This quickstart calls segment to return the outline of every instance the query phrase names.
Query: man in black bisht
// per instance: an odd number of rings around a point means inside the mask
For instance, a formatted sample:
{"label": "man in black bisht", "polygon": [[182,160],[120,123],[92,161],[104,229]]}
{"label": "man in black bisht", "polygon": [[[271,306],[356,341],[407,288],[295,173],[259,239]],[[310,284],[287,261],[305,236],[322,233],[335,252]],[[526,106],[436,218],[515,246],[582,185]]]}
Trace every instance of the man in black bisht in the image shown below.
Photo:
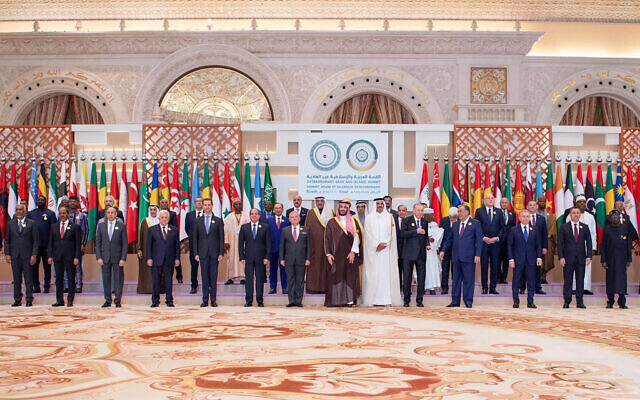
{"label": "man in black bisht", "polygon": [[621,223],[621,213],[615,209],[608,214],[609,224],[605,225],[603,232],[603,237],[601,247],[601,264],[606,270],[606,290],[608,299],[606,308],[613,308],[615,298],[615,294],[618,294],[618,304],[621,309],[626,309],[627,271],[631,264],[632,260],[633,232],[629,228],[630,224]]}

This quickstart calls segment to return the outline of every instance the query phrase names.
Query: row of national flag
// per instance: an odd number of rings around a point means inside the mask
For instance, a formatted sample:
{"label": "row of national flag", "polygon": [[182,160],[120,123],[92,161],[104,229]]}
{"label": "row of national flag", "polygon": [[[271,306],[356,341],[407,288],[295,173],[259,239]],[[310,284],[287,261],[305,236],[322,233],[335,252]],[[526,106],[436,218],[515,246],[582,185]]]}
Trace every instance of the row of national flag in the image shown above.
{"label": "row of national flag", "polygon": [[[29,168],[26,163],[9,165],[3,164],[0,168],[0,231],[4,240],[7,221],[14,216],[17,204],[25,202],[29,211],[35,208],[38,196],[44,196],[47,200],[46,207],[57,214],[60,199],[65,196],[78,198],[80,210],[87,215],[89,223],[89,240],[94,239],[98,212],[105,208],[105,198],[109,195],[113,197],[115,204],[122,212],[126,223],[129,243],[137,241],[139,224],[148,216],[148,207],[153,204],[158,205],[161,199],[169,200],[169,208],[179,216],[179,228],[181,240],[187,237],[184,227],[187,212],[194,209],[193,200],[199,196],[213,200],[214,214],[223,218],[231,212],[233,202],[242,200],[245,211],[255,207],[262,211],[262,201],[275,202],[275,195],[268,163],[264,166],[264,186],[261,185],[260,166],[258,161],[255,166],[255,189],[252,195],[250,165],[246,162],[244,177],[244,190],[241,189],[240,165],[237,161],[233,169],[228,162],[216,162],[213,166],[213,176],[211,180],[209,163],[205,160],[201,181],[197,160],[193,164],[190,175],[187,161],[180,169],[176,161],[171,167],[167,162],[160,165],[142,162],[143,179],[140,183],[136,163],[132,163],[131,174],[127,170],[127,164],[122,162],[120,172],[116,163],[112,164],[111,177],[108,188],[105,162],[101,163],[99,181],[96,162],[87,163],[71,163],[71,171],[67,182],[67,163],[62,163],[59,175],[55,162],[51,163],[48,176],[45,162],[33,163]],[[189,186],[191,180],[191,192]]]}
{"label": "row of national flag", "polygon": [[[603,170],[603,164],[597,164],[596,180],[593,179],[593,171],[591,163],[586,165],[586,173],[583,173],[583,164],[579,164],[575,167],[570,163],[556,166],[555,180],[552,165],[547,166],[546,182],[543,180],[540,162],[535,163],[535,179],[532,173],[532,163],[515,164],[515,180],[511,179],[511,165],[507,164],[504,181],[501,174],[500,164],[496,164],[493,172],[488,163],[476,163],[473,167],[468,164],[460,165],[456,162],[453,166],[453,178],[450,180],[449,161],[444,164],[443,179],[440,183],[440,172],[438,162],[433,165],[433,182],[430,188],[428,165],[424,162],[418,200],[433,209],[436,222],[447,215],[450,207],[465,204],[470,206],[472,217],[478,208],[483,207],[484,194],[491,193],[495,199],[494,206],[499,208],[501,199],[506,198],[508,202],[508,207],[518,213],[525,208],[527,203],[543,195],[546,197],[546,209],[556,215],[558,225],[562,225],[565,211],[573,207],[575,198],[580,195],[586,197],[587,211],[595,216],[598,228],[598,239],[601,240],[601,232],[604,227],[606,215],[613,209],[616,201],[623,201],[625,211],[636,230],[640,224],[640,164],[637,168],[634,182],[632,166],[628,164],[623,182],[622,166],[618,164],[614,175],[612,164],[606,164],[606,180]],[[460,178],[460,170],[464,170],[464,179]]]}

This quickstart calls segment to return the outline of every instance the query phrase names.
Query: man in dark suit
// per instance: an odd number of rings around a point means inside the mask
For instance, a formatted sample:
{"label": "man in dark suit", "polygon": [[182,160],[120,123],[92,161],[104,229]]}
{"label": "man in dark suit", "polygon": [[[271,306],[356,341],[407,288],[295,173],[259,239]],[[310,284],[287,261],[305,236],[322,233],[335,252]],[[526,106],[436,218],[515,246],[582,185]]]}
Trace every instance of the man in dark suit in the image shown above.
{"label": "man in dark suit", "polygon": [[264,209],[260,216],[260,221],[264,223],[267,223],[269,219],[275,218],[274,217],[274,204],[269,200],[265,200],[261,203]]}
{"label": "man in dark suit", "polygon": [[407,217],[408,211],[406,205],[399,205],[397,210],[398,214],[397,221],[395,219],[394,221],[396,232],[397,244],[398,264],[399,278],[400,290],[403,291],[403,279],[404,261],[402,257],[404,240],[400,235],[400,231],[402,226],[402,221]]}
{"label": "man in dark suit", "polygon": [[98,222],[106,216],[106,209],[110,207],[114,207],[116,209],[117,213],[117,217],[121,222],[126,223],[122,211],[115,207],[115,200],[113,196],[109,195],[107,195],[104,200],[105,205],[104,209],[98,211],[97,216],[97,220]]}
{"label": "man in dark suit", "polygon": [[441,260],[447,251],[451,251],[453,264],[452,302],[446,307],[460,307],[461,289],[463,290],[464,301],[466,308],[471,308],[473,303],[473,297],[475,278],[475,268],[477,263],[480,262],[480,257],[482,252],[483,236],[481,225],[478,221],[470,217],[470,210],[468,205],[460,205],[458,208],[458,221],[452,225],[452,232],[446,242],[440,255]]}
{"label": "man in dark suit", "polygon": [[[500,213],[503,232],[510,232],[511,228],[516,225],[516,217],[515,212],[509,209],[509,198],[503,197],[500,201]],[[500,255],[501,259],[499,277],[499,283],[506,284],[509,270],[509,262],[507,246],[507,240],[501,240],[501,251]]]}
{"label": "man in dark suit", "polygon": [[306,217],[309,210],[306,208],[302,207],[302,197],[298,195],[297,195],[293,197],[293,203],[294,207],[287,209],[286,213],[286,217],[289,218],[289,216],[292,211],[296,211],[299,215],[300,219],[300,223],[303,227],[305,225]]}
{"label": "man in dark suit", "polygon": [[400,235],[403,239],[403,252],[402,257],[404,262],[403,269],[403,285],[404,307],[409,307],[411,295],[411,285],[414,266],[416,270],[417,280],[416,307],[423,307],[423,302],[426,267],[426,252],[428,245],[428,222],[423,218],[424,206],[417,202],[413,207],[413,217],[406,217],[403,221]]}
{"label": "man in dark suit", "polygon": [[476,210],[475,217],[480,223],[483,235],[483,242],[481,260],[481,270],[482,294],[498,294],[496,287],[498,280],[498,274],[500,266],[500,251],[504,233],[501,215],[494,206],[494,196],[490,193],[484,194],[484,206]]}
{"label": "man in dark suit", "polygon": [[[530,200],[526,206],[530,216],[530,225],[535,228],[538,235],[538,244],[541,248],[541,253],[544,257],[548,248],[548,237],[547,222],[545,217],[537,212],[538,210],[538,200]],[[537,266],[535,267],[536,275],[535,294],[544,295],[547,293],[542,289],[541,282],[541,267]],[[525,282],[522,280],[520,290],[521,295],[524,291]],[[546,196],[545,198],[545,207],[546,205]]]}
{"label": "man in dark suit", "polygon": [[223,257],[224,251],[224,228],[223,221],[212,213],[213,204],[212,199],[208,198],[203,200],[204,213],[202,217],[198,218],[195,223],[193,246],[196,261],[200,262],[202,278],[202,294],[203,292],[201,307],[207,307],[210,301],[212,307],[217,307],[217,288],[218,266]]}
{"label": "man in dark suit", "polygon": [[394,219],[394,224],[395,222],[397,226],[398,218],[398,211],[394,210],[392,207],[392,197],[389,195],[387,195],[383,197],[384,203],[385,201],[385,206],[388,212],[392,214]]}
{"label": "man in dark suit", "polygon": [[507,236],[507,248],[509,260],[509,265],[513,270],[512,294],[513,298],[513,308],[519,308],[519,289],[522,281],[525,281],[528,288],[527,297],[527,308],[537,308],[534,303],[534,294],[536,282],[536,271],[542,264],[542,254],[541,247],[539,243],[540,237],[539,231],[540,227],[534,227],[530,225],[530,212],[526,210],[522,210],[519,215],[520,224],[512,227]]}
{"label": "man in dark suit", "polygon": [[32,265],[35,264],[39,246],[39,237],[35,222],[26,218],[26,208],[22,203],[16,206],[15,217],[11,220],[7,221],[5,238],[4,251],[7,263],[11,264],[13,277],[14,295],[14,302],[11,306],[16,307],[21,305],[22,297],[22,282],[24,277],[26,293],[26,306],[31,308],[33,300]]}
{"label": "man in dark suit", "polygon": [[199,262],[195,259],[194,246],[194,236],[196,220],[204,214],[203,205],[203,198],[199,196],[194,199],[194,204],[195,210],[189,211],[185,217],[185,231],[187,234],[189,241],[189,254],[191,269],[191,288],[190,293],[194,295],[197,291],[198,283],[198,274]]}
{"label": "man in dark suit", "polygon": [[[169,200],[162,198],[159,202],[159,209],[168,211],[170,216],[168,224],[175,227],[177,231],[178,221],[177,214],[173,211],[170,210],[169,205]],[[181,285],[183,282],[183,276],[181,264],[179,263],[175,268],[176,275],[176,279]],[[170,276],[173,277],[173,272]]]}
{"label": "man in dark suit", "polygon": [[305,268],[310,265],[311,251],[307,229],[300,224],[300,215],[295,211],[291,211],[289,215],[290,226],[285,227],[281,234],[278,257],[280,265],[285,268],[289,283],[287,307],[302,307],[302,302],[304,287]]}
{"label": "man in dark suit", "polygon": [[173,269],[179,265],[180,250],[179,237],[179,233],[176,227],[169,224],[170,214],[166,209],[159,212],[159,224],[153,226],[148,230],[146,247],[147,265],[151,267],[152,277],[152,308],[158,307],[159,303],[160,287],[160,280],[162,275],[166,292],[165,299],[167,307],[174,307],[172,292],[172,281]]}
{"label": "man in dark suit", "polygon": [[[444,229],[440,247],[437,252],[442,252],[446,241],[451,234],[452,224],[458,220],[458,211],[456,207],[451,207],[448,211],[448,215],[440,220],[440,228]],[[449,250],[444,256],[442,260],[442,267],[441,286],[442,294],[448,294],[449,288],[449,278],[451,269],[451,251]]]}
{"label": "man in dark suit", "polygon": [[[124,273],[123,268],[126,262],[128,243],[125,224],[121,221],[117,219],[117,210],[113,207],[108,207],[105,211],[105,221],[99,223],[96,232],[96,247],[95,247],[97,263],[101,268],[105,303],[101,306],[105,308],[111,306],[112,298],[112,289],[116,292],[114,300],[116,308],[120,308],[124,281]],[[112,275],[114,279],[115,286],[112,288]]]}
{"label": "man in dark suit", "polygon": [[260,215],[259,210],[254,208],[250,212],[250,222],[242,225],[240,229],[238,240],[239,252],[239,259],[245,268],[245,307],[251,307],[253,304],[254,282],[255,275],[256,297],[258,307],[264,307],[263,294],[266,272],[266,266],[269,262],[271,247],[271,234],[270,230],[266,224],[260,222]]}
{"label": "man in dark suit", "polygon": [[26,214],[27,218],[34,221],[39,237],[39,248],[35,263],[32,267],[32,275],[33,293],[40,293],[39,268],[40,262],[42,261],[44,276],[43,288],[45,293],[49,293],[51,282],[51,265],[47,261],[47,248],[51,227],[57,220],[55,213],[47,208],[47,199],[43,196],[38,196],[36,202],[37,207]]}
{"label": "man in dark suit", "polygon": [[270,289],[269,294],[275,294],[276,292],[278,277],[278,270],[280,273],[280,278],[282,291],[283,295],[288,293],[288,283],[286,270],[279,262],[279,254],[281,235],[282,231],[291,224],[288,219],[283,216],[283,205],[280,203],[275,203],[274,208],[274,217],[267,220],[267,223],[271,231],[271,242],[270,267],[269,279],[270,283]]}
{"label": "man in dark suit", "polygon": [[72,307],[75,295],[75,287],[76,267],[79,263],[81,256],[81,249],[82,233],[80,227],[69,219],[69,212],[66,207],[62,206],[59,209],[59,214],[60,220],[52,226],[48,247],[49,262],[54,264],[56,275],[56,302],[52,305],[53,307],[64,306],[64,279],[65,271],[69,281],[69,285],[67,299],[67,307]]}
{"label": "man in dark suit", "polygon": [[563,267],[564,283],[563,293],[564,297],[564,303],[563,308],[569,308],[572,298],[572,282],[575,273],[576,287],[576,300],[578,308],[586,308],[583,301],[584,289],[584,277],[586,264],[590,264],[593,251],[590,231],[588,226],[580,221],[581,212],[580,208],[574,206],[570,210],[570,221],[562,225],[558,234],[558,257],[560,262]]}

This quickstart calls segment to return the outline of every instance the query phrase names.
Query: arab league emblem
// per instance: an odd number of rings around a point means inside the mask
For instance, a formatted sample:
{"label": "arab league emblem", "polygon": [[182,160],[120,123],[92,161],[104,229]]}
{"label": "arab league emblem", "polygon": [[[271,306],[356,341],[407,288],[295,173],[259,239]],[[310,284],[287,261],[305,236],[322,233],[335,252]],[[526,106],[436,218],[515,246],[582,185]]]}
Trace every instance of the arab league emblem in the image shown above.
{"label": "arab league emblem", "polygon": [[328,140],[320,140],[313,145],[310,151],[310,159],[313,166],[319,170],[324,171],[329,171],[335,168],[339,164],[341,156],[339,147],[335,142]]}
{"label": "arab league emblem", "polygon": [[353,142],[347,149],[346,158],[349,165],[354,169],[358,171],[367,171],[374,167],[377,162],[378,154],[376,147],[368,140],[361,139]]}

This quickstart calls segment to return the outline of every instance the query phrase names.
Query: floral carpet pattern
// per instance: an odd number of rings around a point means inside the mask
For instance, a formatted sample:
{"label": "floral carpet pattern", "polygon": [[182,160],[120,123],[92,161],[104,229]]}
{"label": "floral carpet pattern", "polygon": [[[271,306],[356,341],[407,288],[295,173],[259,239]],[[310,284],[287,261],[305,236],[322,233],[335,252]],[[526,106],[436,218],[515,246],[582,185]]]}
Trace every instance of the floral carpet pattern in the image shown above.
{"label": "floral carpet pattern", "polygon": [[640,399],[640,310],[580,310],[514,310],[503,307],[480,307],[472,309],[360,308],[338,310],[309,307],[302,309],[220,307],[214,310],[191,307],[151,310],[143,306],[104,310],[90,307],[56,310],[44,307],[14,309],[3,305],[0,315],[0,399],[40,398],[55,399],[297,399],[534,399],[561,400]]}

